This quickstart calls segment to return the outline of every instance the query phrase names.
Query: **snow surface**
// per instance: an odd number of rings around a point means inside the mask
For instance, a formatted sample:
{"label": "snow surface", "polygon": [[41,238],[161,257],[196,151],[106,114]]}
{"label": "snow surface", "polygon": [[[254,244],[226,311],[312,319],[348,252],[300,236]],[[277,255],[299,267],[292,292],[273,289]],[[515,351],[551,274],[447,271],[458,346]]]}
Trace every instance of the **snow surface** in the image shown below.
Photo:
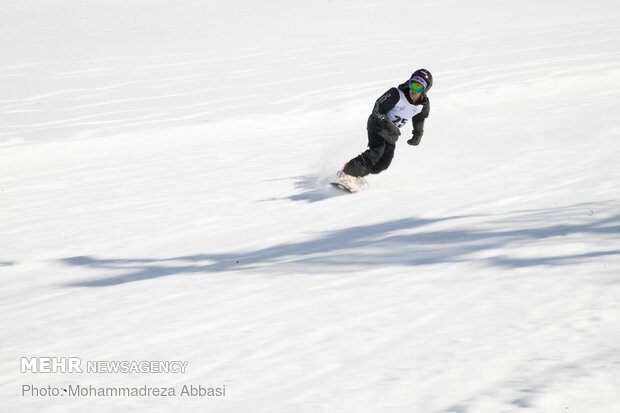
{"label": "snow surface", "polygon": [[[620,5],[611,1],[440,1],[427,3],[326,0],[311,1],[67,1],[3,0],[0,16],[0,314],[0,410],[8,412],[208,411],[213,412],[620,412],[620,140]],[[341,164],[365,149],[365,121],[376,98],[421,66],[433,71],[432,109],[420,147],[410,147],[401,138],[390,170],[370,178],[371,190],[351,197],[325,186]],[[21,374],[20,357],[75,356],[87,360],[186,360],[189,364],[186,374]],[[226,397],[83,397],[22,397],[22,385],[179,386],[226,386]]]}

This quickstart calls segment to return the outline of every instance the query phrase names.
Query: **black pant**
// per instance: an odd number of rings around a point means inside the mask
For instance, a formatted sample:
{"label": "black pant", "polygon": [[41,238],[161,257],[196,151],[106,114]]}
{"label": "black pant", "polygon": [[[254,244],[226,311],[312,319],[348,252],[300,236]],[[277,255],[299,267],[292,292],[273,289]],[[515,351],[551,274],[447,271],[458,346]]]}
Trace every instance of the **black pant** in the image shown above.
{"label": "black pant", "polygon": [[344,170],[346,174],[359,177],[365,176],[369,174],[377,174],[388,168],[394,156],[395,144],[389,143],[384,138],[369,130],[368,133],[368,149],[361,154],[349,161]]}

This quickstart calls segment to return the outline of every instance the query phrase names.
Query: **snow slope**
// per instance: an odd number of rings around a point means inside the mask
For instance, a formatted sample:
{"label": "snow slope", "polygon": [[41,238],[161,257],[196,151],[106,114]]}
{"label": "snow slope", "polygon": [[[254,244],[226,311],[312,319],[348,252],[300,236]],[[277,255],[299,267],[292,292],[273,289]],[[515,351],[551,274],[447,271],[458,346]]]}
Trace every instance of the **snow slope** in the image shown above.
{"label": "snow slope", "polygon": [[[13,412],[122,411],[302,412],[609,412],[620,412],[620,227],[618,91],[620,87],[619,7],[611,1],[543,2],[439,1],[429,5],[372,1],[260,2],[166,1],[46,2],[4,0],[0,20],[0,275],[4,281],[0,296],[0,410]],[[434,72],[431,115],[420,147],[409,147],[402,138],[389,171],[369,178],[371,190],[352,197],[325,186],[338,167],[365,148],[365,122],[376,97],[423,66]],[[186,360],[189,364],[185,374],[21,374],[20,357],[75,356],[87,360]],[[117,386],[226,386],[226,397],[22,397],[22,386],[75,386]]]}

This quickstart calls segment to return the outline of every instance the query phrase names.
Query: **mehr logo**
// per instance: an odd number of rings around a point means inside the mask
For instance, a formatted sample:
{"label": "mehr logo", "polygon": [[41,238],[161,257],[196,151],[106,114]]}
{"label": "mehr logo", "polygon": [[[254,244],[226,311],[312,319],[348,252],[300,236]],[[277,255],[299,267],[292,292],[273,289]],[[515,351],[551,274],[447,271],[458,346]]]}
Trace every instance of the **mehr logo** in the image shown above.
{"label": "mehr logo", "polygon": [[138,361],[122,360],[88,360],[83,363],[81,358],[77,357],[21,357],[20,361],[21,373],[84,373],[117,374],[117,373],[126,374],[171,374],[185,373],[188,365],[188,361],[169,360],[153,360],[149,361],[143,360]]}
{"label": "mehr logo", "polygon": [[81,359],[77,357],[20,357],[21,373],[82,373],[81,364]]}

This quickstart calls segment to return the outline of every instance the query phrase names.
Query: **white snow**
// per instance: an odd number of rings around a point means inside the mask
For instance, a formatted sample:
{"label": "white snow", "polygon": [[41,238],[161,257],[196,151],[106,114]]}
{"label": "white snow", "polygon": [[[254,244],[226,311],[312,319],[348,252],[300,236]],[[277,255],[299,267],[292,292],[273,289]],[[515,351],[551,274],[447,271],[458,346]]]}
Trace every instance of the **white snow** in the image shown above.
{"label": "white snow", "polygon": [[[494,2],[483,0],[422,3],[327,0],[312,1],[72,1],[4,0],[0,17],[0,289],[0,410],[10,412],[126,411],[293,412],[620,412],[620,129],[618,125],[620,78],[620,7],[613,1]],[[401,138],[390,170],[369,178],[371,190],[352,196],[336,192],[326,184],[342,164],[366,148],[365,122],[376,98],[421,66],[433,71],[432,107],[421,146],[411,147]],[[186,374],[20,373],[20,358],[48,356],[101,360],[187,360]],[[35,397],[22,394],[22,385],[62,387],[75,385],[104,387],[183,386],[226,387],[226,397]]]}

